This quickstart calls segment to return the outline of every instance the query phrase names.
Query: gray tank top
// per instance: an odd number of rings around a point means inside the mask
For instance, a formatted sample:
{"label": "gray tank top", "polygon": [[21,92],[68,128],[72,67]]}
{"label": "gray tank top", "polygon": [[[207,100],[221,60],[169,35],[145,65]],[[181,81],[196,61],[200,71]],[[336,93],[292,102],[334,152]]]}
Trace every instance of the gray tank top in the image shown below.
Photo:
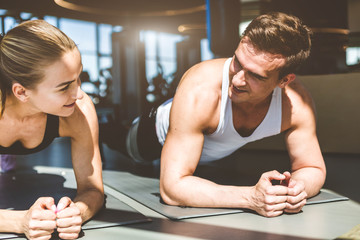
{"label": "gray tank top", "polygon": [[[264,119],[251,135],[247,137],[242,137],[235,129],[233,124],[232,107],[232,102],[228,95],[229,81],[229,68],[231,61],[231,57],[225,61],[223,71],[222,92],[221,101],[220,118],[219,123],[215,132],[208,135],[204,135],[204,143],[200,162],[207,162],[217,160],[227,156],[246,144],[263,138],[278,134],[281,132],[282,107],[281,88],[276,87],[273,92],[269,109]],[[159,107],[157,111],[156,122],[156,131],[159,141],[163,146],[169,126],[169,116],[172,103],[172,98]]]}

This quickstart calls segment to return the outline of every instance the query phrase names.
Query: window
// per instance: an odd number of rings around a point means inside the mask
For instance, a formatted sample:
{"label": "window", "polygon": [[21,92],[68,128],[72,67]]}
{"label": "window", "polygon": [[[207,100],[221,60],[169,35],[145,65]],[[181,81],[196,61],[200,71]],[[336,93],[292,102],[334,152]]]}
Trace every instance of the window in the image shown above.
{"label": "window", "polygon": [[[108,69],[112,67],[112,51],[111,36],[113,31],[122,31],[120,26],[114,26],[107,24],[97,24],[92,22],[63,18],[59,18],[52,16],[44,16],[44,20],[57,27],[70,37],[77,45],[82,56],[83,70],[89,73],[90,81],[102,81],[103,84],[100,86],[100,93],[105,94],[101,89],[102,88],[107,88],[104,86],[106,80],[98,75],[102,69]],[[21,13],[20,16],[21,20],[17,19],[11,16],[6,16],[7,10],[0,9],[0,32],[5,32],[5,33],[14,27],[22,20],[31,19],[36,19],[38,18],[30,13]]]}
{"label": "window", "polygon": [[182,41],[183,37],[177,34],[172,34],[160,32],[150,31],[142,31],[140,34],[140,39],[144,42],[145,46],[146,70],[146,75],[148,82],[153,78],[159,74],[160,69],[158,67],[158,63],[160,67],[161,66],[164,76],[167,77],[173,74],[176,70],[176,43]]}
{"label": "window", "polygon": [[4,25],[4,31],[5,33],[9,31],[11,29],[17,25],[16,20],[12,17],[5,17],[4,19],[3,17]]}
{"label": "window", "polygon": [[360,47],[348,47],[346,51],[346,63],[348,66],[355,65],[360,63]]}
{"label": "window", "polygon": [[209,44],[209,40],[206,38],[204,39],[202,39],[200,43],[201,49],[201,59],[202,61],[209,60],[214,58],[214,54],[211,52]]}
{"label": "window", "polygon": [[96,38],[97,40],[96,31],[96,23],[77,20],[62,18],[59,21],[59,28],[73,40],[77,45],[80,51],[82,56],[83,70],[88,72],[92,81],[96,81],[98,78],[98,73],[99,71],[97,63],[97,49]]}

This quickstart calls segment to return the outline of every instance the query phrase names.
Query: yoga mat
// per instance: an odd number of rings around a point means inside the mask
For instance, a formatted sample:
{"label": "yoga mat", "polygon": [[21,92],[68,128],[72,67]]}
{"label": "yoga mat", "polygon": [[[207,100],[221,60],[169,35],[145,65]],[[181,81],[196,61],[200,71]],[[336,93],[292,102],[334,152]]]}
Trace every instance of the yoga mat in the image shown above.
{"label": "yoga mat", "polygon": [[[103,173],[104,184],[122,193],[166,217],[173,220],[180,220],[190,218],[210,216],[244,212],[240,209],[220,208],[204,208],[182,207],[168,205],[162,202],[159,191],[159,179],[137,176],[127,172],[105,170]],[[313,204],[344,200],[348,200],[348,198],[342,196],[334,193],[330,193],[322,190],[318,195],[308,200],[307,204]]]}
{"label": "yoga mat", "polygon": [[332,192],[328,192],[325,190],[321,190],[320,193],[308,199],[306,205],[316,204],[323,203],[338,201],[350,200],[349,199],[349,198],[343,196]]}
{"label": "yoga mat", "polygon": [[155,211],[173,220],[180,220],[190,218],[209,216],[243,212],[244,211],[240,209],[218,208],[203,208],[181,207],[168,205],[161,202],[159,190],[159,180],[157,179],[138,176],[125,172],[105,170],[103,173],[104,184],[122,193]]}
{"label": "yoga mat", "polygon": [[[76,195],[76,191],[75,188],[69,187],[64,187],[64,183],[67,183],[67,185],[76,186],[75,179],[72,172],[68,171],[65,175],[63,171],[61,171],[62,175],[42,173],[43,174],[0,174],[0,209],[24,210],[29,209],[32,205],[39,197],[50,196],[54,198],[56,204],[62,196],[67,196],[73,199]],[[82,227],[83,230],[116,226],[146,222],[151,220],[111,195],[106,193],[106,200],[105,207],[98,212],[92,219],[85,223]],[[13,238],[19,237],[20,235],[8,233],[0,233],[0,239]]]}

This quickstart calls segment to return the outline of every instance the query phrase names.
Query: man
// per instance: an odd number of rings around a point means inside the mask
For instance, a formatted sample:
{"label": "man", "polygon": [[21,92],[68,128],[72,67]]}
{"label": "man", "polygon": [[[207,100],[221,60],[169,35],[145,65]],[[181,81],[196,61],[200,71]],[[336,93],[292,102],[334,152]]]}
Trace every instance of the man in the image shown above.
{"label": "man", "polygon": [[[258,17],[251,22],[244,33],[233,57],[228,59],[214,59],[197,64],[187,71],[180,82],[173,100],[158,107],[156,112],[135,121],[128,134],[127,145],[129,154],[138,161],[155,157],[154,150],[161,153],[160,193],[166,204],[199,207],[223,207],[251,209],[264,216],[273,217],[285,213],[298,213],[306,203],[306,199],[318,193],[325,180],[326,170],[316,134],[316,123],[313,103],[309,93],[297,79],[294,73],[298,67],[309,56],[311,44],[310,31],[296,17],[280,13],[270,13]],[[224,186],[192,175],[199,163],[223,158],[249,142],[280,133],[285,132],[285,141],[291,161],[291,172],[280,173],[276,170],[263,173],[256,186]],[[272,186],[272,180],[279,180],[281,184]],[[158,141],[163,145],[162,152]],[[156,134],[154,128],[156,124]]]}

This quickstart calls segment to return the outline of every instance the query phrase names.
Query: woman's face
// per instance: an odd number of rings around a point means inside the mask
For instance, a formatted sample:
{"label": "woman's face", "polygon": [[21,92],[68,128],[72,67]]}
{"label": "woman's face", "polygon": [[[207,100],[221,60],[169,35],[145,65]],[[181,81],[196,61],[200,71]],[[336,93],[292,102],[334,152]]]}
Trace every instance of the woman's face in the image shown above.
{"label": "woman's face", "polygon": [[65,117],[71,115],[74,111],[77,99],[82,99],[83,93],[80,87],[81,82],[79,76],[82,71],[81,57],[78,50],[74,49],[65,53],[62,58],[44,69],[44,79],[32,90],[28,90],[29,94],[29,100],[36,110],[50,114]]}

